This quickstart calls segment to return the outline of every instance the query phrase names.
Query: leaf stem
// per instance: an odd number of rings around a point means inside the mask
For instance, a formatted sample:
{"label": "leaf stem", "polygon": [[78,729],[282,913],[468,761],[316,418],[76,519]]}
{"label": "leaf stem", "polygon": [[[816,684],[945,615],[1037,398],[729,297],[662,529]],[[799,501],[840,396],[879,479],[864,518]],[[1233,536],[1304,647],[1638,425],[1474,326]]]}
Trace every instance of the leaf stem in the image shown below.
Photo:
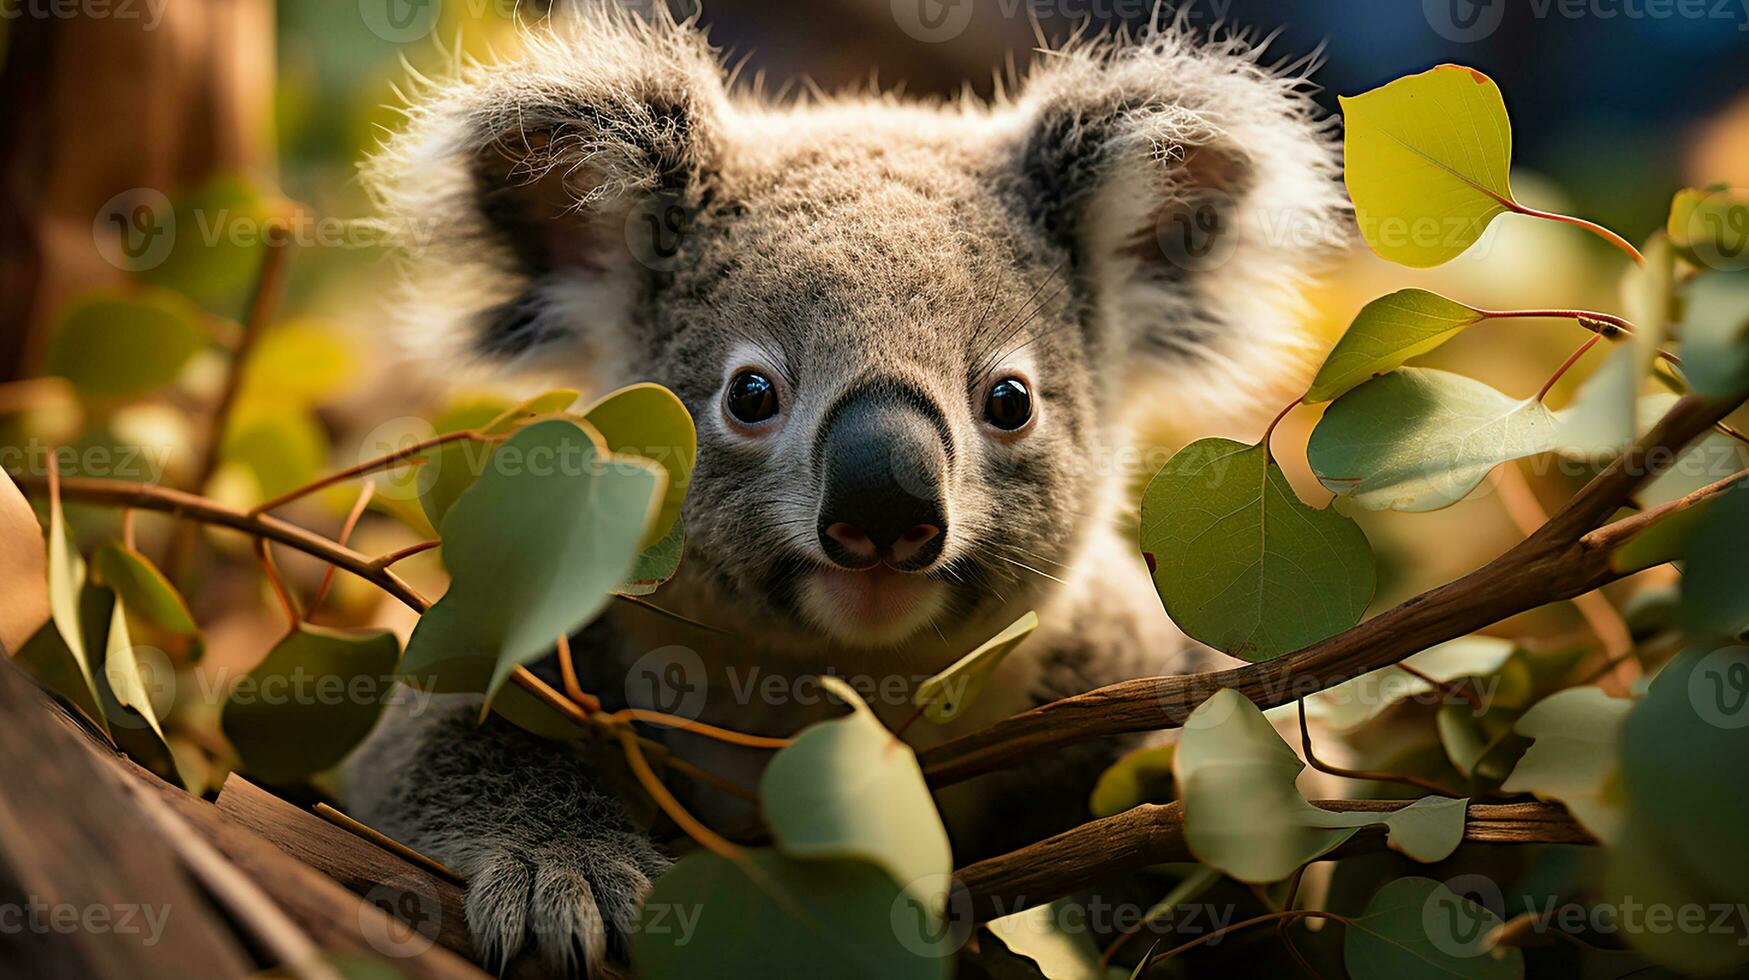
{"label": "leaf stem", "polygon": [[1265,446],[1266,454],[1272,456],[1268,447],[1274,432],[1278,426],[1293,409],[1301,403],[1302,399],[1296,399],[1287,404],[1272,420],[1267,427],[1261,440],[1261,444]]}
{"label": "leaf stem", "polygon": [[1574,319],[1581,326],[1595,333],[1602,333],[1601,327],[1607,327],[1625,334],[1635,333],[1634,325],[1623,318],[1612,314],[1576,309],[1522,309],[1518,310],[1475,310],[1483,319],[1540,318]]}
{"label": "leaf stem", "polygon": [[792,743],[793,739],[746,734],[725,729],[710,724],[650,710],[635,708],[625,708],[603,716],[616,721],[637,721],[686,731],[727,743],[750,748],[769,749],[783,749]]}
{"label": "leaf stem", "polygon": [[439,435],[411,446],[368,460],[302,485],[252,508],[250,513],[259,514],[274,511],[298,499],[331,486],[387,467],[433,448],[457,441],[471,439],[486,442],[500,441],[508,436],[486,435],[471,429]]}
{"label": "leaf stem", "polygon": [[637,738],[628,728],[619,728],[614,732],[623,749],[629,766],[643,788],[670,819],[703,847],[739,865],[746,865],[744,850],[716,833],[687,811],[653,772]]}
{"label": "leaf stem", "polygon": [[1534,400],[1539,403],[1543,401],[1558,381],[1589,351],[1602,339],[1602,334],[1595,334],[1584,343],[1558,367],[1537,393]]}
{"label": "leaf stem", "polygon": [[[374,494],[374,485],[366,483],[362,488],[359,495],[337,535],[336,543],[345,546]],[[311,601],[305,617],[306,621],[313,617],[323,602],[331,587],[337,566],[328,564],[318,588]]]}
{"label": "leaf stem", "polygon": [[1520,214],[1569,224],[1583,228],[1599,236],[1632,258],[1636,264],[1643,267],[1646,263],[1642,253],[1624,238],[1600,224],[1572,216],[1530,208],[1514,201],[1506,200],[1502,202],[1511,210]]}
{"label": "leaf stem", "polygon": [[1402,783],[1455,799],[1462,797],[1462,793],[1430,780],[1409,774],[1399,774],[1381,771],[1347,769],[1326,764],[1317,759],[1312,747],[1304,700],[1298,701],[1298,714],[1303,753],[1307,763],[1317,771],[1336,776],[1353,779]]}
{"label": "leaf stem", "polygon": [[385,569],[407,558],[441,546],[442,539],[428,539],[384,554],[374,559],[370,562],[371,567],[378,569]]}
{"label": "leaf stem", "polygon": [[562,633],[556,639],[556,647],[561,670],[561,676],[566,695],[585,710],[593,713],[601,711],[602,705],[598,698],[586,692],[582,687],[575,670],[568,636]]}
{"label": "leaf stem", "polygon": [[252,546],[260,562],[264,576],[276,595],[289,621],[289,628],[295,632],[303,618],[298,609],[297,604],[285,585],[274,562],[268,543],[263,537],[252,538]]}

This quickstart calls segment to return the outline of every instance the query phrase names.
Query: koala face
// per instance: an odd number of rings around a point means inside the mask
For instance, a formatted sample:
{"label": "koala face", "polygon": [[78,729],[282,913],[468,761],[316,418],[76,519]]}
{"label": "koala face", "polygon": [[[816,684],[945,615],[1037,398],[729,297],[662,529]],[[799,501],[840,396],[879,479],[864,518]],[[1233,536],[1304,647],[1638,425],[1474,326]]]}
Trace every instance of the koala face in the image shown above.
{"label": "koala face", "polygon": [[680,578],[668,587],[756,629],[774,644],[900,649],[922,641],[953,649],[963,626],[1038,605],[1122,485],[1101,450],[1148,410],[1231,418],[1293,382],[1303,345],[1287,313],[1304,263],[1340,215],[1329,140],[1296,79],[1272,75],[1237,40],[1205,45],[1164,33],[1133,47],[1103,43],[1058,53],[1010,101],[923,106],[868,96],[778,107],[726,89],[715,58],[689,26],[606,13],[532,39],[521,61],[476,69],[423,95],[402,132],[366,168],[366,179],[387,212],[436,231],[415,254],[404,303],[418,345],[446,360],[582,376],[603,387],[651,379],[674,389],[695,416],[700,449],[684,516],[689,540]]}

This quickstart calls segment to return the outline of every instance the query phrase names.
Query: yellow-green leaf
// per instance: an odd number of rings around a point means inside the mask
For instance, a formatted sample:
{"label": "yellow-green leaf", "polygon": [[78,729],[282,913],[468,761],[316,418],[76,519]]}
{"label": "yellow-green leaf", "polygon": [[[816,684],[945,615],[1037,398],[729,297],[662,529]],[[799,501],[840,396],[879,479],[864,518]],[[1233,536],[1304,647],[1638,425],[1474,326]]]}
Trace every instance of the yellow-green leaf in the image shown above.
{"label": "yellow-green leaf", "polygon": [[1437,348],[1465,328],[1483,319],[1482,312],[1422,289],[1403,289],[1372,301],[1362,309],[1325,360],[1303,400],[1308,404],[1331,400],[1372,377],[1393,370],[1413,358]]}
{"label": "yellow-green leaf", "polygon": [[1619,785],[1618,757],[1623,723],[1635,702],[1611,697],[1595,686],[1562,690],[1536,703],[1514,726],[1517,733],[1534,741],[1500,789],[1508,793],[1532,793],[1541,799],[1561,801],[1586,830],[1608,845],[1618,840],[1625,816]]}
{"label": "yellow-green leaf", "polygon": [[86,583],[86,569],[84,561],[72,539],[64,518],[63,507],[58,494],[51,494],[49,502],[49,526],[47,530],[48,570],[48,593],[52,621],[86,684],[95,698],[96,684],[83,634],[81,614],[81,593]]}
{"label": "yellow-green leaf", "polygon": [[[425,463],[419,468],[417,480],[420,502],[433,527],[441,531],[445,517],[455,502],[486,470],[497,449],[496,443],[463,439],[443,445],[427,453]],[[578,392],[567,389],[555,389],[533,397],[502,412],[477,428],[481,434],[491,436],[507,434],[535,418],[563,411],[577,399]],[[464,424],[455,424],[453,428],[439,429],[440,434],[469,428]],[[461,423],[466,416],[458,416],[455,423]]]}
{"label": "yellow-green leaf", "polygon": [[1433,267],[1454,258],[1479,239],[1491,220],[1514,205],[1509,180],[1512,140],[1510,123],[1496,83],[1477,70],[1453,65],[1443,65],[1356,96],[1339,99],[1345,120],[1345,179],[1363,237],[1379,256],[1412,267]]}
{"label": "yellow-green leaf", "polygon": [[1158,801],[1167,797],[1172,781],[1172,762],[1176,747],[1172,744],[1144,746],[1124,754],[1101,774],[1089,798],[1089,810],[1095,818],[1107,817],[1145,803]]}
{"label": "yellow-green leaf", "polygon": [[164,734],[144,678],[127,625],[124,605],[119,597],[112,603],[110,621],[105,643],[104,675],[111,692],[119,705],[137,712],[162,742]]}
{"label": "yellow-green leaf", "polygon": [[341,393],[357,373],[352,350],[335,329],[315,321],[304,320],[278,325],[267,331],[256,343],[245,369],[244,399],[286,400],[305,404],[315,404]]}
{"label": "yellow-green leaf", "polygon": [[74,301],[51,336],[45,362],[45,373],[67,377],[83,395],[108,398],[135,395],[174,383],[187,362],[208,340],[199,323],[199,311],[180,296],[155,289],[126,294],[102,292]]}
{"label": "yellow-green leaf", "polygon": [[1684,257],[1702,267],[1718,270],[1742,270],[1749,267],[1749,190],[1721,185],[1714,185],[1700,189],[1689,188],[1679,191],[1673,198],[1666,227],[1670,241]]}
{"label": "yellow-green leaf", "polygon": [[1039,626],[1037,612],[1029,611],[1016,621],[944,670],[921,683],[913,696],[913,704],[923,707],[925,716],[935,723],[945,723],[954,719],[979,696],[988,679],[1005,657]]}
{"label": "yellow-green leaf", "polygon": [[667,489],[659,512],[650,532],[652,537],[642,543],[645,548],[653,547],[666,536],[679,518],[696,456],[696,434],[692,418],[677,396],[665,387],[651,383],[640,383],[609,393],[583,411],[584,417],[602,436],[609,450],[616,454],[639,456],[660,464],[668,473]]}
{"label": "yellow-green leaf", "polygon": [[115,591],[129,611],[166,630],[184,635],[198,632],[198,627],[185,601],[165,575],[143,554],[123,544],[111,542],[100,547],[93,558],[94,576],[97,582]]}
{"label": "yellow-green leaf", "polygon": [[643,596],[654,592],[677,572],[683,555],[685,539],[684,521],[678,518],[663,538],[642,552],[630,576],[617,591],[624,595]]}

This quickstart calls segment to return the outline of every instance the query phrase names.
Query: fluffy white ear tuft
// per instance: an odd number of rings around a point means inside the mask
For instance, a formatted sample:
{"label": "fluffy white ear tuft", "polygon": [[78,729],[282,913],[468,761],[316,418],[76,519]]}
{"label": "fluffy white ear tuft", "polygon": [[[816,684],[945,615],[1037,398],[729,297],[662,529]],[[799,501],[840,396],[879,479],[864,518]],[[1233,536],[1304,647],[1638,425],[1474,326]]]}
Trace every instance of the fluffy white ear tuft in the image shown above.
{"label": "fluffy white ear tuft", "polygon": [[1138,399],[1136,383],[1167,372],[1173,412],[1217,423],[1256,418],[1262,409],[1286,404],[1309,378],[1312,345],[1303,329],[1302,287],[1316,262],[1348,237],[1332,121],[1320,115],[1304,77],[1260,65],[1261,50],[1238,38],[1201,42],[1179,31],[1163,31],[1132,45],[1103,40],[1046,55],[1015,106],[1028,122],[1020,161],[1035,220],[1075,256],[1077,272],[1091,281],[1103,333],[1114,356],[1144,372],[1129,386],[1130,403],[1168,399]]}
{"label": "fluffy white ear tuft", "polygon": [[587,363],[609,364],[625,355],[628,320],[645,278],[662,268],[644,224],[665,222],[695,204],[726,102],[718,62],[698,32],[661,14],[649,20],[602,5],[524,37],[524,52],[512,63],[464,66],[445,81],[419,80],[404,129],[389,138],[363,167],[363,180],[383,216],[381,225],[404,252],[409,266],[397,304],[402,344],[417,358],[439,362],[447,372],[471,365],[493,370]]}

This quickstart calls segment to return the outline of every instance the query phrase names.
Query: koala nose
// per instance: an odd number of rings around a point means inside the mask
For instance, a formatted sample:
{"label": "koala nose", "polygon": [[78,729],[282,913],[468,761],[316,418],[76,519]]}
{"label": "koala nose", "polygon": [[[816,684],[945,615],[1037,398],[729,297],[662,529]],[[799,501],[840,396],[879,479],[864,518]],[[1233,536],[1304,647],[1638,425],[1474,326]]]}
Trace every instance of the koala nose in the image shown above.
{"label": "koala nose", "polygon": [[842,401],[829,417],[823,439],[824,493],[818,516],[818,535],[823,550],[835,564],[852,569],[869,568],[883,561],[901,571],[925,569],[943,553],[947,527],[943,500],[947,460],[945,424],[922,394],[896,398],[880,389],[867,389]]}

